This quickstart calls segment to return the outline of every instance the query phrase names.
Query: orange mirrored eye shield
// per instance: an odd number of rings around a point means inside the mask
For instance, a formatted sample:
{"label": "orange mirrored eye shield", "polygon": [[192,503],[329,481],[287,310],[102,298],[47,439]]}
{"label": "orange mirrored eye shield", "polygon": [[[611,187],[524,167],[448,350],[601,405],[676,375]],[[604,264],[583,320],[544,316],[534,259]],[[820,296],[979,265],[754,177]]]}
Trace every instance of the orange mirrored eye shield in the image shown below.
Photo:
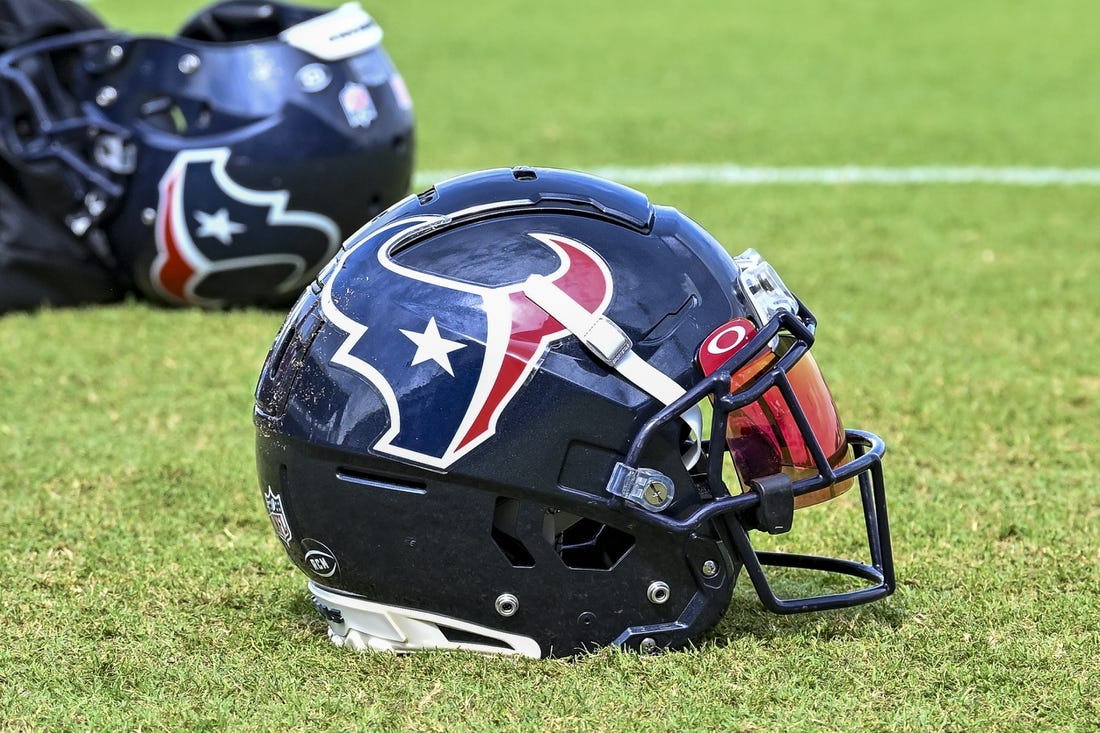
{"label": "orange mirrored eye shield", "polygon": [[[827,454],[829,464],[835,468],[846,460],[848,452],[843,429],[830,392],[811,354],[802,348],[802,356],[782,375],[766,375],[779,358],[773,348],[788,345],[790,338],[780,337],[771,341],[741,369],[730,372],[730,394],[741,394],[745,386],[753,384],[763,376],[777,386],[766,391],[760,400],[733,408],[718,406],[722,413],[729,415],[724,436],[742,484],[781,472],[797,480],[815,468],[813,452],[814,444]],[[722,369],[724,363],[748,345],[756,333],[755,325],[746,318],[736,318],[713,331],[699,347],[697,360],[703,375],[708,376]],[[796,503],[797,508],[822,501],[846,490],[850,484],[842,483],[825,491],[802,495]],[[796,421],[800,414],[807,419],[805,425]]]}
{"label": "orange mirrored eye shield", "polygon": [[[894,573],[881,461],[886,445],[877,435],[857,430],[844,430],[844,441],[852,453],[852,459],[834,468],[815,436],[812,423],[799,404],[787,374],[808,351],[813,342],[816,319],[800,302],[797,315],[782,309],[726,361],[690,388],[680,399],[661,410],[642,426],[630,447],[622,466],[636,469],[648,443],[665,424],[678,420],[682,412],[709,398],[714,404],[704,475],[698,477],[715,498],[680,519],[637,507],[619,496],[609,497],[612,507],[630,512],[638,520],[657,525],[671,532],[688,534],[699,530],[704,523],[721,518],[714,526],[729,538],[765,606],[776,613],[791,613],[862,604],[889,595],[895,587]],[[777,389],[791,408],[790,424],[798,427],[816,474],[794,480],[781,473],[748,481],[747,491],[731,495],[723,479],[724,454],[729,453],[726,436],[730,413],[757,402],[771,389]],[[760,528],[776,534],[790,528],[796,497],[858,478],[870,553],[870,564],[838,558],[754,551],[747,530]],[[851,576],[869,582],[869,586],[852,591],[790,600],[779,598],[771,588],[762,565],[797,568]],[[791,339],[789,347],[745,386],[736,389],[730,375],[740,372],[765,353],[781,334]]]}
{"label": "orange mirrored eye shield", "polygon": [[[809,418],[801,408],[787,375],[813,344],[816,318],[799,303],[799,316],[782,309],[726,361],[700,380],[679,399],[660,411],[639,430],[623,462],[626,466],[637,467],[645,446],[662,426],[678,418],[680,413],[709,398],[714,404],[707,460],[707,483],[710,491],[724,507],[717,510],[707,506],[697,511],[708,517],[734,508],[724,503],[730,493],[722,478],[722,471],[729,414],[759,401],[769,389],[776,388],[792,408],[788,425],[800,431],[812,466],[818,473],[792,482],[792,496],[797,497],[852,478],[869,468],[873,453],[862,461],[854,460],[834,469],[816,437]],[[771,353],[768,345],[782,333],[793,337],[790,347],[746,386],[735,391],[730,375],[741,372],[765,353]],[[740,512],[757,503],[751,489],[735,507]]]}

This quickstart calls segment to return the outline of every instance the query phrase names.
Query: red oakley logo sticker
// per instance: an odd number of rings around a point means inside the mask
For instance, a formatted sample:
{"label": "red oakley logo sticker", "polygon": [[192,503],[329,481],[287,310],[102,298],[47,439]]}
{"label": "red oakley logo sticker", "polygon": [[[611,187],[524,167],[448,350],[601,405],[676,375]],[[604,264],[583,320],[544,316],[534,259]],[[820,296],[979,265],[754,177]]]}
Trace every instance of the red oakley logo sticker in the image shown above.
{"label": "red oakley logo sticker", "polygon": [[736,318],[719,327],[704,340],[699,349],[698,356],[698,361],[704,375],[710,375],[729,359],[756,335],[756,329],[753,323],[745,318]]}

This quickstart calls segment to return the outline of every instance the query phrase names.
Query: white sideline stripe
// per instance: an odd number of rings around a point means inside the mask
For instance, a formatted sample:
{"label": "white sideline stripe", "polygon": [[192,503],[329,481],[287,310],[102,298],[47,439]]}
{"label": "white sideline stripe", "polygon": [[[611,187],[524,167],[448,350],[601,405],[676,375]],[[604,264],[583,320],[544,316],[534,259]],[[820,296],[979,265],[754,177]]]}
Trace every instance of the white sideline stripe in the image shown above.
{"label": "white sideline stripe", "polygon": [[[888,185],[984,184],[1007,186],[1100,186],[1100,168],[948,166],[888,167],[845,166],[835,167],[758,167],[727,164],[708,165],[664,165],[649,167],[598,167],[586,171],[628,185],[697,184],[701,183],[727,186],[774,185],[829,185],[852,184]],[[416,187],[427,186],[469,171],[438,170],[419,172],[415,177]]]}

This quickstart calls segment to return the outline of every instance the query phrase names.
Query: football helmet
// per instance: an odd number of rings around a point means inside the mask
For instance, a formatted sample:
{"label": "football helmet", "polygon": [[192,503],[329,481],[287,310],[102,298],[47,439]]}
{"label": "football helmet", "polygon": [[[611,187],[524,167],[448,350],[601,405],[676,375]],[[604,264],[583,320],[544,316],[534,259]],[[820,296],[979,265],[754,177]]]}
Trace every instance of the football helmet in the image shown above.
{"label": "football helmet", "polygon": [[[644,651],[685,646],[711,629],[726,612],[735,580],[743,568],[766,607],[781,614],[862,604],[891,594],[895,584],[881,463],[885,443],[872,433],[842,428],[832,397],[810,352],[816,319],[755,250],[732,258],[708,232],[674,208],[652,205],[642,193],[583,173],[518,167],[475,173],[443,182],[392,207],[351,237],[293,308],[272,347],[258,381],[255,409],[259,484],[274,529],[292,561],[308,576],[309,589],[337,645],[399,651],[441,647],[556,657],[611,644]],[[852,486],[862,505],[870,561],[756,551],[750,533],[791,530],[796,509],[828,500]],[[790,599],[773,590],[767,566],[787,567],[843,582],[831,592]]]}
{"label": "football helmet", "polygon": [[353,1],[328,12],[262,0],[226,0],[197,13],[172,37],[132,35],[103,27],[85,10],[80,24],[18,44],[0,56],[0,156],[17,174],[18,189],[31,205],[54,216],[110,263],[130,287],[161,303],[207,306],[289,305],[350,232],[408,193],[413,164],[414,130],[411,95],[381,44],[382,30],[366,11]]}

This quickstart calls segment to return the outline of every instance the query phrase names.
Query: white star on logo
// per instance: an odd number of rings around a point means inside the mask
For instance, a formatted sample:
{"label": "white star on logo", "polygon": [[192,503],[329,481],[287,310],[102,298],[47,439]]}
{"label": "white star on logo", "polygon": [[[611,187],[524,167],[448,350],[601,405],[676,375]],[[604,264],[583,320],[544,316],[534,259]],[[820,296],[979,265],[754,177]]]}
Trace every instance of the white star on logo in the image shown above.
{"label": "white star on logo", "polygon": [[212,215],[202,211],[196,211],[195,216],[198,226],[197,236],[202,237],[214,237],[224,245],[229,245],[232,241],[233,236],[246,231],[245,225],[232,221],[226,208],[222,208]]}
{"label": "white star on logo", "polygon": [[440,333],[433,315],[429,321],[423,333],[403,329],[399,330],[416,345],[417,349],[410,366],[414,366],[429,360],[434,361],[450,375],[455,376],[449,360],[448,354],[459,349],[464,348],[465,344],[443,338]]}

